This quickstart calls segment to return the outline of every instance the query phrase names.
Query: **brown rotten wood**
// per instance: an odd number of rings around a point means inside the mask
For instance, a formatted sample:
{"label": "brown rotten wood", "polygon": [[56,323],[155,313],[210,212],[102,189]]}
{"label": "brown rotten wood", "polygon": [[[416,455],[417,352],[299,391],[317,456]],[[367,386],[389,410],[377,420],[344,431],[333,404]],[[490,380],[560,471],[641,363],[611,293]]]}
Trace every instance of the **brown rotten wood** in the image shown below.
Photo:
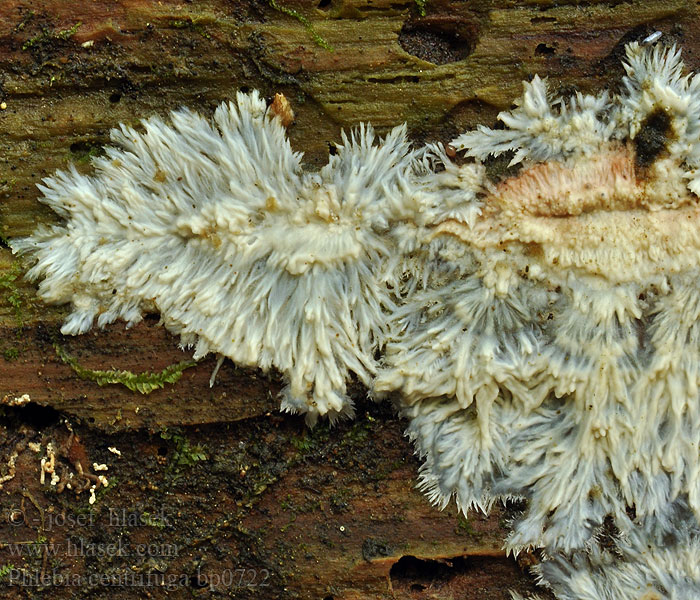
{"label": "brown rotten wood", "polygon": [[[359,420],[309,432],[298,418],[277,415],[278,378],[225,363],[214,388],[207,386],[214,359],[185,370],[180,380],[146,395],[84,379],[56,353],[56,344],[85,370],[157,371],[190,357],[152,317],[127,332],[120,324],[68,340],[57,333],[66,308],[43,306],[20,275],[25,267],[5,247],[0,249],[0,394],[7,404],[27,393],[33,403],[0,412],[1,543],[31,541],[39,550],[39,557],[10,555],[10,546],[0,546],[0,569],[11,564],[30,573],[161,573],[185,577],[169,594],[174,598],[208,593],[217,575],[231,572],[243,582],[219,582],[215,591],[224,596],[270,598],[505,598],[507,588],[532,589],[525,574],[501,553],[503,512],[463,519],[453,509],[437,512],[414,488],[418,464],[391,407],[363,403],[364,390],[357,389]],[[72,162],[89,172],[89,160],[107,142],[109,128],[186,105],[206,114],[239,89],[260,89],[268,98],[283,92],[297,115],[288,133],[312,170],[323,164],[341,129],[370,120],[381,133],[404,120],[416,142],[445,141],[476,123],[491,124],[521,91],[520,81],[539,72],[562,94],[618,85],[623,44],[661,29],[667,40],[681,43],[688,67],[698,69],[699,30],[696,4],[687,0],[671,2],[428,1],[422,17],[420,4],[410,0],[230,1],[91,0],[80,4],[55,0],[4,0],[0,5],[0,229],[2,240],[30,233],[38,223],[55,222],[56,216],[38,202],[37,181]],[[129,542],[130,553],[97,557],[67,551],[69,535],[87,544]],[[71,473],[77,478],[73,490],[39,483],[40,460],[51,441],[62,487]],[[96,597],[138,597],[163,593],[161,586],[96,587]],[[110,509],[141,515],[161,511],[168,519],[110,525]],[[132,549],[140,543],[176,544],[175,554],[136,556]],[[91,515],[94,521],[47,529],[49,515]],[[87,501],[97,475],[92,463],[109,465],[110,487],[96,486],[96,504]],[[60,586],[54,581],[43,591],[51,599],[85,593],[87,586]],[[6,598],[23,597],[29,588],[18,584],[0,592]]]}

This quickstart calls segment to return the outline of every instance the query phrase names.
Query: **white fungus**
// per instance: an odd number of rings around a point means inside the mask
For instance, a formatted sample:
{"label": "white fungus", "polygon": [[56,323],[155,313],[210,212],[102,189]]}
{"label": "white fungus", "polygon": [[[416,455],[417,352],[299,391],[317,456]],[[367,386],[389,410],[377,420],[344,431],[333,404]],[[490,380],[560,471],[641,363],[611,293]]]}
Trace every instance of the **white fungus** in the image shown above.
{"label": "white fungus", "polygon": [[[621,95],[577,96],[570,101],[551,101],[544,80],[533,79],[515,110],[501,115],[505,130],[477,129],[451,142],[478,163],[508,151],[522,170],[500,182],[481,181],[479,216],[472,221],[451,217],[434,221],[430,237],[434,258],[428,266],[432,273],[449,272],[451,277],[434,277],[391,316],[383,369],[375,380],[375,392],[398,391],[403,414],[410,419],[408,431],[424,461],[420,485],[440,507],[453,498],[464,512],[473,506],[487,511],[496,499],[527,498],[527,509],[514,523],[506,548],[515,551],[538,546],[553,558],[542,565],[541,579],[560,599],[637,598],[651,590],[665,590],[659,598],[700,598],[700,564],[696,553],[700,497],[700,406],[698,395],[700,370],[700,212],[696,171],[700,148],[700,77],[684,76],[679,50],[629,44]],[[596,575],[613,561],[613,554],[598,545],[595,534],[607,520],[619,533],[620,554],[605,583]],[[662,527],[679,539],[670,550],[647,527]],[[476,186],[467,182],[464,198],[472,198]],[[675,504],[688,505],[681,520]],[[454,177],[453,188],[466,184]]]}
{"label": "white fungus", "polygon": [[[365,125],[346,137],[321,172],[307,173],[286,139],[281,118],[294,119],[290,107],[279,99],[270,110],[256,92],[219,107],[211,122],[184,109],[171,115],[172,126],[156,118],[144,121],[142,134],[125,125],[111,133],[116,146],[94,161],[96,172],[91,178],[71,170],[44,180],[44,201],[66,220],[12,245],[36,259],[28,276],[40,280],[39,295],[48,302],[73,304],[62,332],[75,335],[121,318],[133,325],[150,309],[200,357],[212,351],[243,365],[280,369],[287,381],[281,408],[306,414],[308,422],[353,412],[345,384],[352,373],[378,395],[392,394],[409,423],[408,433],[423,459],[420,487],[441,507],[454,498],[461,510],[488,509],[498,499],[525,498],[528,506],[512,525],[507,549],[543,548],[539,577],[561,599],[700,598],[700,401],[700,77],[685,75],[678,49],[652,45],[651,39],[628,45],[622,91],[553,100],[545,79],[533,78],[514,110],[500,114],[504,129],[480,127],[451,141],[450,154],[461,149],[471,161],[458,167],[439,145],[411,151],[402,127],[378,141]],[[488,160],[505,153],[518,173],[490,180]],[[614,530],[613,543],[601,543],[605,526]]]}
{"label": "white fungus", "polygon": [[376,369],[374,355],[384,339],[384,314],[393,308],[392,290],[398,283],[385,264],[399,252],[391,231],[395,220],[408,218],[407,195],[413,194],[413,171],[422,166],[406,140],[405,127],[397,127],[377,145],[371,127],[363,126],[342,141],[326,167],[317,173],[303,173],[300,154],[291,151],[278,111],[269,112],[263,99],[255,92],[237,95],[237,102],[221,104],[210,121],[185,109],[171,114],[172,127],[155,117],[143,122],[143,133],[124,125],[110,133],[116,147],[106,149],[106,156],[94,160],[95,176],[80,175],[74,168],[44,180],[42,200],[67,220],[65,224],[39,228],[32,237],[14,242],[14,250],[31,253],[37,262],[27,275],[40,279],[39,296],[49,303],[72,303],[73,311],[61,329],[63,334],[78,334],[121,318],[130,326],[141,320],[144,311],[158,310],[166,327],[181,336],[183,346],[195,346],[195,360],[213,351],[243,365],[280,369],[288,381],[281,406],[286,411],[306,413],[310,424],[320,415],[352,414],[352,404],[345,391],[350,371],[368,386]]}

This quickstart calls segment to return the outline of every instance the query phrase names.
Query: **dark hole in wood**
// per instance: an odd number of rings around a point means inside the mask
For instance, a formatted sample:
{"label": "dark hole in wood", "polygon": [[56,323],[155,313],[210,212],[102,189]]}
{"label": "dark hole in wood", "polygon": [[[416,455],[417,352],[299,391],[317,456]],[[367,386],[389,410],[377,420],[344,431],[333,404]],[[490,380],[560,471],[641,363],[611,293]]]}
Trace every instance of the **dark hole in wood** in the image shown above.
{"label": "dark hole in wood", "polygon": [[542,56],[553,56],[555,53],[555,48],[544,43],[541,43],[536,46],[535,51],[535,55]]}
{"label": "dark hole in wood", "polygon": [[440,15],[410,20],[405,23],[399,35],[399,43],[406,52],[428,62],[439,65],[463,60],[468,57],[475,48],[478,36],[478,28],[476,24],[462,17],[456,17]]}
{"label": "dark hole in wood", "polygon": [[33,402],[31,402],[22,407],[5,407],[7,417],[14,416],[20,421],[37,429],[51,426],[57,424],[61,418],[61,413],[50,407],[40,405]]}
{"label": "dark hole in wood", "polygon": [[390,573],[390,577],[392,581],[401,580],[407,580],[412,581],[412,586],[428,584],[430,581],[449,578],[451,575],[468,570],[467,558],[460,556],[443,560],[421,559],[411,555],[407,555],[398,560],[391,568]]}

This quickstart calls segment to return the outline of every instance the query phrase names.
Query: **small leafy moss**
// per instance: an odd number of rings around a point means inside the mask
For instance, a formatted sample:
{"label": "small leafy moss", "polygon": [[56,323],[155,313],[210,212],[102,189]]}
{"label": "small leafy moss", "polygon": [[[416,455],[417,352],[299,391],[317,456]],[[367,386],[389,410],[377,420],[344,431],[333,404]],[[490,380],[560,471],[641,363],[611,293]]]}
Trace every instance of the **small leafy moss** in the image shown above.
{"label": "small leafy moss", "polygon": [[82,22],[78,22],[66,30],[62,30],[56,33],[55,33],[54,37],[61,39],[68,39],[74,35],[82,24]]}
{"label": "small leafy moss", "polygon": [[417,7],[420,16],[422,17],[426,16],[426,8],[428,1],[429,0],[415,0],[415,3]]}
{"label": "small leafy moss", "polygon": [[19,350],[16,348],[9,348],[2,351],[3,357],[7,362],[17,359],[19,356]]}
{"label": "small leafy moss", "polygon": [[302,436],[295,436],[291,438],[291,443],[302,457],[317,450],[327,442],[330,436],[329,425],[325,422],[319,424],[312,430],[306,430]]}
{"label": "small leafy moss", "polygon": [[293,446],[302,454],[305,454],[313,449],[315,445],[314,442],[309,435],[304,435],[296,437],[298,436],[293,437],[291,441]]}
{"label": "small leafy moss", "polygon": [[0,582],[2,582],[15,568],[13,564],[8,563],[0,567]]}
{"label": "small leafy moss", "polygon": [[77,31],[82,24],[82,22],[78,22],[66,30],[55,31],[44,29],[41,34],[27,40],[22,46],[22,50],[26,51],[44,42],[52,40],[66,40],[72,37]]}
{"label": "small leafy moss", "polygon": [[[321,36],[316,32],[312,24],[306,17],[295,10],[278,4],[276,0],[268,0],[270,7],[279,12],[292,17],[302,24],[306,28],[314,42],[319,46],[329,51],[333,51],[333,47]],[[427,0],[420,0],[424,2]]]}
{"label": "small leafy moss", "polygon": [[186,466],[192,466],[200,461],[207,460],[208,457],[204,446],[200,444],[192,445],[182,431],[176,427],[171,429],[163,429],[160,433],[161,439],[172,442],[175,446],[173,454],[170,461],[170,465],[174,468]]}
{"label": "small leafy moss", "polygon": [[81,366],[75,358],[70,356],[58,344],[54,344],[55,351],[61,360],[72,368],[81,379],[93,381],[101,386],[109,384],[122,384],[130,390],[144,394],[148,394],[157,389],[163,388],[166,383],[176,383],[180,378],[184,370],[195,365],[196,361],[184,361],[168,366],[160,372],[152,372],[134,373],[124,370],[93,370]]}
{"label": "small leafy moss", "polygon": [[280,502],[280,508],[284,511],[291,511],[295,508],[291,499],[291,495],[287,494],[286,498]]}
{"label": "small leafy moss", "polygon": [[13,29],[16,32],[22,31],[25,27],[36,15],[35,11],[31,10],[22,18],[20,23]]}
{"label": "small leafy moss", "polygon": [[162,530],[166,528],[166,522],[158,515],[154,515],[149,512],[145,511],[140,514],[140,521],[143,525],[153,527]]}

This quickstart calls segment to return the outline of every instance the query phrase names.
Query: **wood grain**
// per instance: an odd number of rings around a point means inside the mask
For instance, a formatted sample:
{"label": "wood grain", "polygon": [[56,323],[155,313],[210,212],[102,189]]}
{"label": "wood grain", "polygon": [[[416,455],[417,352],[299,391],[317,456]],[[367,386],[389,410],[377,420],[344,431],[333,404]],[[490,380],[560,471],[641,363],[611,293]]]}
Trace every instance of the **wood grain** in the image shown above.
{"label": "wood grain", "polygon": [[[187,574],[187,583],[168,597],[203,595],[208,591],[207,575],[233,568],[264,569],[272,575],[271,588],[220,586],[217,593],[226,597],[350,599],[379,598],[506,598],[508,588],[533,589],[524,572],[501,553],[503,512],[463,520],[453,507],[437,512],[414,487],[418,466],[392,407],[366,404],[362,388],[354,391],[361,408],[359,422],[307,431],[299,418],[277,415],[278,377],[225,364],[213,389],[208,384],[214,358],[185,371],[179,381],[145,397],[118,385],[101,386],[81,379],[55,352],[56,343],[87,369],[159,370],[189,357],[152,316],[129,331],[119,324],[69,340],[57,333],[66,308],[42,306],[21,274],[27,266],[13,258],[5,244],[0,252],[0,399],[31,395],[30,406],[0,412],[0,475],[8,473],[8,460],[19,445],[16,476],[2,487],[0,542],[46,539],[63,548],[69,536],[96,540],[96,527],[61,528],[53,534],[35,523],[10,527],[10,511],[22,505],[26,514],[94,514],[105,542],[129,534],[131,541],[170,540],[182,548],[171,560],[140,561],[138,570]],[[667,2],[429,1],[425,16],[411,0],[232,1],[104,0],[70,3],[59,0],[5,0],[0,5],[0,231],[3,240],[28,234],[39,224],[58,219],[38,201],[37,182],[70,162],[89,173],[91,159],[108,140],[110,128],[186,105],[207,115],[239,89],[258,89],[269,98],[279,91],[289,99],[297,117],[288,134],[311,170],[322,166],[341,130],[369,120],[381,133],[405,121],[415,142],[444,141],[478,123],[488,124],[520,94],[522,79],[548,75],[554,92],[591,91],[619,85],[623,44],[661,30],[665,40],[682,45],[687,66],[698,69],[700,42],[696,3],[685,0]],[[69,435],[63,417],[78,435],[57,459],[66,472],[75,472],[75,455],[87,463],[108,461],[116,483],[92,509],[86,496],[39,485],[39,456],[27,447],[28,442],[65,444]],[[153,509],[154,503],[179,516],[168,530],[156,527],[103,530],[110,508]],[[63,566],[73,573],[131,570],[130,558],[91,560],[62,553]],[[47,569],[45,560],[11,558],[5,545],[0,548],[0,564]],[[142,597],[143,587],[96,590],[92,597]],[[181,465],[183,448],[204,447],[207,459]],[[52,598],[70,597],[71,588],[53,585],[41,590]],[[14,598],[27,588],[0,588],[0,597]],[[111,444],[125,450],[120,460],[106,450]],[[146,589],[155,598],[162,590]]]}

